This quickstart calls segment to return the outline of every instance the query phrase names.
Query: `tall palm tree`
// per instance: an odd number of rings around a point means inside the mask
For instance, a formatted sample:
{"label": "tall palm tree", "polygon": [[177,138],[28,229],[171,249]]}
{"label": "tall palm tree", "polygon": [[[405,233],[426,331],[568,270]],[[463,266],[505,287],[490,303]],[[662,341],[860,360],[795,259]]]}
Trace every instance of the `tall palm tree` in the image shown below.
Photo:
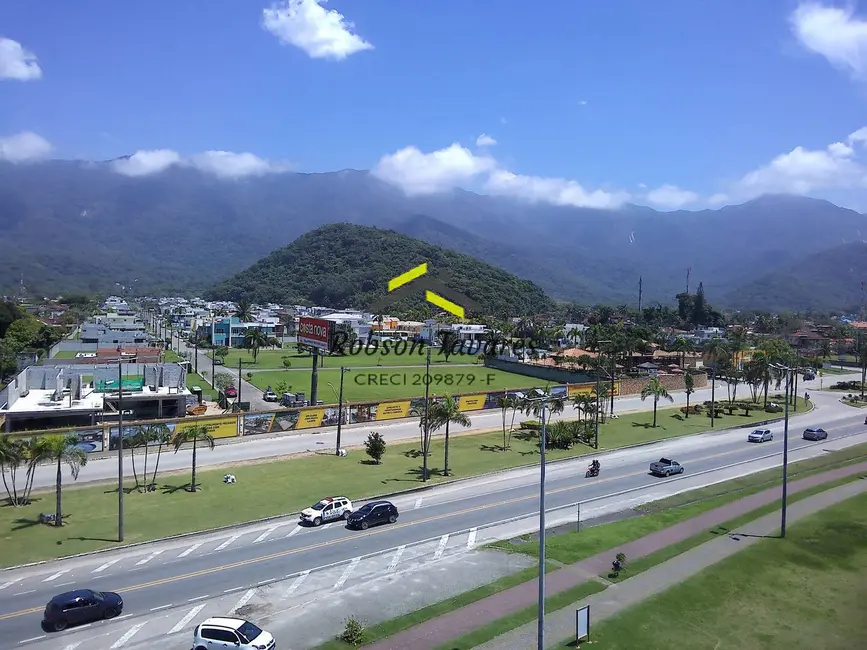
{"label": "tall palm tree", "polygon": [[244,345],[252,351],[253,361],[256,364],[259,351],[260,348],[268,344],[268,337],[258,328],[248,328],[245,333]]}
{"label": "tall palm tree", "polygon": [[23,441],[23,448],[27,463],[27,469],[25,477],[25,484],[22,499],[22,505],[29,504],[35,476],[36,469],[42,462],[50,460],[50,440],[46,437],[39,437]]}
{"label": "tall palm tree", "polygon": [[68,467],[73,480],[77,480],[81,467],[87,464],[87,454],[78,447],[79,439],[74,435],[54,435],[47,437],[47,445],[48,457],[56,463],[56,483],[55,488],[56,496],[54,525],[58,527],[62,526],[62,468],[65,463]]}
{"label": "tall palm tree", "polygon": [[682,336],[679,335],[672,346],[672,351],[680,353],[680,365],[681,369],[685,369],[685,355],[694,351],[694,344]]}
{"label": "tall palm tree", "polygon": [[252,310],[252,306],[250,302],[246,300],[242,300],[238,302],[234,315],[242,322],[249,322],[253,320]]}
{"label": "tall palm tree", "polygon": [[194,492],[197,490],[196,479],[197,446],[201,442],[205,443],[213,451],[215,444],[214,438],[206,425],[194,425],[175,432],[171,440],[176,454],[184,444],[192,443],[192,455],[190,492]]}
{"label": "tall palm tree", "polygon": [[687,419],[689,415],[690,405],[690,397],[694,390],[694,378],[691,372],[686,372],[684,375],[684,382],[686,398],[686,409],[685,416]]}
{"label": "tall palm tree", "polygon": [[[502,394],[504,395],[498,397],[496,401],[497,407],[501,410],[503,438],[503,450],[509,449],[510,435],[507,440],[507,431],[506,422],[508,409],[514,407],[515,397],[507,393]],[[509,435],[511,432],[511,427],[509,430]]]}
{"label": "tall palm tree", "polygon": [[653,421],[652,426],[654,429],[657,425],[657,406],[660,399],[666,399],[672,402],[674,401],[672,395],[671,397],[658,377],[652,377],[647,385],[641,390],[641,398],[643,402],[648,397],[653,397]]}
{"label": "tall palm tree", "polygon": [[162,422],[158,424],[153,424],[148,426],[149,434],[152,440],[158,443],[157,456],[153,473],[152,478],[149,482],[147,487],[148,491],[152,491],[156,489],[156,481],[161,454],[164,447],[171,443],[172,435],[168,426]]}
{"label": "tall palm tree", "polygon": [[433,406],[433,412],[431,416],[433,430],[445,426],[444,476],[449,476],[449,467],[448,463],[449,455],[449,432],[451,424],[456,424],[465,427],[469,427],[471,422],[468,416],[459,410],[459,405],[457,400],[450,395],[446,394],[443,399]]}
{"label": "tall palm tree", "polygon": [[7,494],[9,502],[14,508],[20,505],[17,487],[17,474],[18,470],[26,461],[25,445],[21,441],[5,436],[0,436],[0,475],[2,475],[3,484]]}
{"label": "tall palm tree", "polygon": [[711,407],[711,422],[713,422],[716,413],[715,396],[715,382],[717,374],[717,365],[720,360],[727,358],[728,354],[728,349],[723,339],[719,337],[712,337],[705,347],[705,352],[712,367],[712,384]]}

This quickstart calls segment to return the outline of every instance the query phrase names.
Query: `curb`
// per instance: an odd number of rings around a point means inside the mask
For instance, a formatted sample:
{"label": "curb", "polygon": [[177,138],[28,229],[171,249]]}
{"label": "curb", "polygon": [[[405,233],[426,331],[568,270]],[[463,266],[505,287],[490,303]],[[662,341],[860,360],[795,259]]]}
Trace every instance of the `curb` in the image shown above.
{"label": "curb", "polygon": [[[20,569],[43,565],[48,563],[72,560],[117,551],[122,551],[162,542],[167,542],[229,531],[248,526],[253,526],[296,516],[301,513],[284,513],[267,517],[204,530],[193,531],[156,539],[128,544],[8,567],[0,569],[0,573]],[[468,481],[492,477],[509,472],[539,467],[537,463],[533,463],[436,483],[394,492],[358,498],[353,501],[367,501],[391,498],[396,496],[409,495],[427,491],[445,485],[453,485]],[[676,436],[604,450],[600,453],[588,453],[547,461],[546,465],[556,465],[574,461],[591,456],[603,457],[607,454],[654,445],[690,436]],[[772,454],[690,475],[697,476],[746,463],[771,457],[779,454]],[[728,427],[690,435],[722,434],[727,431],[744,427],[736,425]],[[587,500],[586,502],[619,495],[646,488],[631,488],[623,492]],[[782,421],[782,417],[751,424],[756,426]],[[843,436],[838,439],[844,439],[850,436]],[[811,412],[806,410],[803,414]]]}

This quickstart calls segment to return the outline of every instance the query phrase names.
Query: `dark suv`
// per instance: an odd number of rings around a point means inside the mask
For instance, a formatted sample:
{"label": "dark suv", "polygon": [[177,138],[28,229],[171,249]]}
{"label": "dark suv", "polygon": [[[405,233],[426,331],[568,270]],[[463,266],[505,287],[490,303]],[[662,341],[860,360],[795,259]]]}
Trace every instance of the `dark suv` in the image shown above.
{"label": "dark suv", "polygon": [[77,625],[116,617],[123,611],[123,601],[117,593],[95,591],[87,589],[80,589],[56,595],[47,605],[44,614],[43,626],[48,630],[61,631],[72,625]]}
{"label": "dark suv", "polygon": [[807,440],[818,441],[823,440],[828,438],[828,434],[824,429],[820,428],[807,428],[803,433],[803,439]]}
{"label": "dark suv", "polygon": [[368,503],[352,513],[347,518],[347,525],[351,528],[359,528],[364,531],[370,526],[385,523],[395,523],[399,515],[397,508],[389,501],[380,500]]}

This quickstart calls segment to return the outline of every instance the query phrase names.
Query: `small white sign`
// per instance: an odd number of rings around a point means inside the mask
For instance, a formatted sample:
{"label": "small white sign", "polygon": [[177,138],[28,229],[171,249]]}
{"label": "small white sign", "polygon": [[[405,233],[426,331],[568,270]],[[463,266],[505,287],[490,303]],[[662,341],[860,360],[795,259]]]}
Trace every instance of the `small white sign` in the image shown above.
{"label": "small white sign", "polygon": [[590,622],[590,605],[586,605],[580,609],[576,610],[576,644],[584,640],[589,640]]}

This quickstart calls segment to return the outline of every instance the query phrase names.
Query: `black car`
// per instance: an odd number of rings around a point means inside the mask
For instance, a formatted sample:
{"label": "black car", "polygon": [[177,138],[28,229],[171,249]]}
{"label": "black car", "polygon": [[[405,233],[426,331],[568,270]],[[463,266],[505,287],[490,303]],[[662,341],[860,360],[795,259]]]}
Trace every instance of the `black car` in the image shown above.
{"label": "black car", "polygon": [[387,523],[395,523],[399,516],[399,512],[395,505],[388,501],[381,500],[368,503],[347,516],[347,525],[351,528],[359,528],[362,530],[366,530],[372,525]]}
{"label": "black car", "polygon": [[101,592],[88,589],[79,589],[57,595],[47,604],[44,614],[43,626],[48,630],[61,631],[68,627],[116,617],[123,611],[123,600],[117,593],[109,592]]}
{"label": "black car", "polygon": [[828,435],[824,429],[820,428],[809,428],[804,431],[803,435],[803,439],[807,440],[818,441],[822,440],[827,439]]}

